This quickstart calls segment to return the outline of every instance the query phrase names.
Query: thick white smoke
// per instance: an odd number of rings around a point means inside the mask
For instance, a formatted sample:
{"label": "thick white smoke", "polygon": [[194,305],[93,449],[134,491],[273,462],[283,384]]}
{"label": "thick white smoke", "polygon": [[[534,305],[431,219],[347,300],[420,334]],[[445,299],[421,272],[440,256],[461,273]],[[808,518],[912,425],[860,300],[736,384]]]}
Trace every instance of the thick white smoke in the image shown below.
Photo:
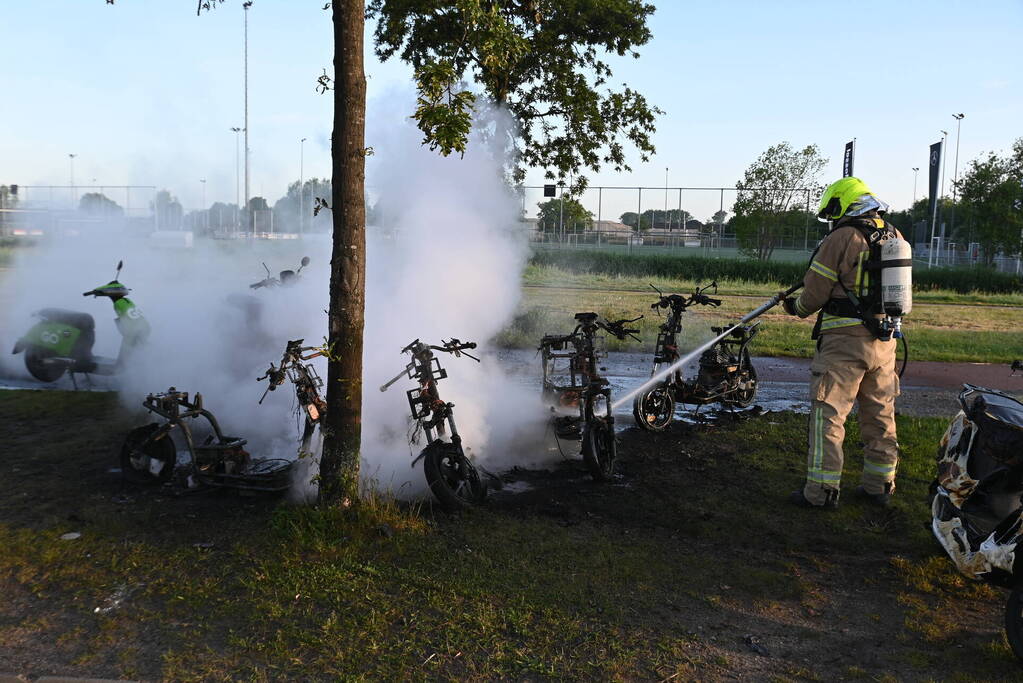
{"label": "thick white smoke", "polygon": [[[509,123],[491,118],[485,126],[478,123],[465,157],[442,157],[422,145],[420,132],[408,121],[395,114],[372,120],[367,136],[374,148],[368,181],[374,192],[376,225],[369,231],[366,344],[364,355],[363,432],[364,472],[392,490],[420,490],[424,484],[420,465],[410,470],[411,459],[425,444],[409,445],[409,410],[405,393],[414,383],[403,379],[382,394],[378,387],[398,373],[410,359],[398,351],[416,338],[434,345],[452,337],[479,343],[483,363],[437,353],[450,377],[439,384],[441,397],[455,404],[455,419],[466,446],[486,468],[501,469],[510,464],[535,461],[535,452],[522,437],[543,429],[539,396],[509,381],[486,345],[511,319],[519,299],[521,275],[529,247],[518,219],[520,204],[503,179],[503,162],[482,139],[484,131]],[[506,116],[495,111],[490,117]],[[407,111],[400,106],[389,111]]]}
{"label": "thick white smoke", "polygon": [[[539,460],[535,437],[544,430],[538,395],[509,381],[485,346],[514,315],[527,247],[518,219],[519,203],[502,178],[502,164],[476,136],[464,158],[444,158],[422,146],[419,131],[401,114],[411,107],[375,107],[367,137],[375,152],[370,158],[368,183],[373,190],[375,224],[369,226],[363,410],[363,471],[366,481],[404,496],[418,495],[425,487],[421,464],[412,469],[412,457],[426,444],[408,445],[410,426],[405,392],[414,385],[404,378],[382,394],[377,388],[400,371],[410,359],[398,351],[416,337],[435,345],[450,337],[479,342],[483,363],[438,354],[451,376],[440,384],[441,397],[456,404],[456,420],[466,446],[486,468],[495,469]],[[330,251],[328,236],[269,242],[199,240],[193,249],[156,248],[142,235],[131,235],[119,228],[95,226],[79,235],[54,238],[37,247],[23,250],[1,283],[0,375],[26,377],[22,357],[7,355],[14,342],[34,323],[30,312],[46,306],[89,312],[96,318],[96,355],[116,357],[120,339],[108,299],[83,299],[80,293],[111,280],[118,259],[125,263],[121,278],[152,327],[152,336],[122,376],[95,380],[119,391],[126,409],[137,410],[146,393],[175,388],[204,394],[205,405],[217,415],[225,432],[246,437],[253,456],[295,457],[300,430],[292,385],[286,384],[257,405],[265,385],[255,381],[271,361],[278,362],[286,340],[304,338],[309,346],[323,343]],[[304,254],[313,260],[297,286],[252,292],[247,285],[264,277],[263,260],[274,271],[296,267]],[[303,466],[300,490],[307,493],[311,473]],[[323,362],[316,362],[322,376],[327,376]]]}

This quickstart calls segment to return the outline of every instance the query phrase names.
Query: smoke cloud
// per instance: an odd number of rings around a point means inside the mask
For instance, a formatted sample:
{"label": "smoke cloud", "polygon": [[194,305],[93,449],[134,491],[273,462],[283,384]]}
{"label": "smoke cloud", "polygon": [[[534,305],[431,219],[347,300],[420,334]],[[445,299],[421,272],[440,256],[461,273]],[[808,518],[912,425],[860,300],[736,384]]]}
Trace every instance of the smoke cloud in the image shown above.
{"label": "smoke cloud", "polygon": [[[511,319],[518,302],[521,274],[528,248],[519,221],[519,202],[504,181],[502,159],[493,155],[482,134],[502,121],[478,125],[465,158],[444,158],[422,146],[418,129],[398,113],[412,110],[388,104],[370,115],[368,184],[373,188],[373,224],[368,228],[363,414],[363,472],[365,482],[410,498],[426,490],[421,465],[411,468],[412,459],[426,444],[408,444],[411,425],[405,393],[414,383],[403,378],[383,394],[378,388],[410,362],[399,350],[415,338],[435,344],[452,337],[479,342],[483,363],[438,354],[451,375],[439,385],[442,398],[455,404],[455,417],[466,447],[486,469],[537,461],[535,433],[544,429],[537,393],[508,380],[486,343]],[[120,278],[152,327],[152,337],[121,376],[94,379],[95,386],[117,389],[126,409],[139,412],[145,394],[175,388],[203,394],[206,407],[216,414],[225,433],[246,437],[253,457],[296,457],[301,424],[290,382],[257,403],[266,385],[255,381],[271,362],[278,363],[287,340],[304,338],[307,345],[321,345],[325,333],[330,251],[328,236],[266,242],[197,240],[193,249],[158,248],[146,236],[126,233],[120,227],[95,225],[77,235],[54,238],[37,247],[19,250],[14,266],[1,282],[0,347],[8,349],[33,323],[31,312],[47,306],[91,313],[96,320],[96,355],[116,357],[120,340],[108,299],[83,299],[80,293],[110,281],[118,260],[125,260]],[[247,285],[265,277],[262,261],[273,271],[296,267],[303,254],[312,258],[299,283],[291,287],[253,291]],[[0,353],[0,375],[27,378],[22,357]],[[300,466],[299,496],[308,495],[316,467]],[[325,379],[326,365],[319,358],[313,363]]]}

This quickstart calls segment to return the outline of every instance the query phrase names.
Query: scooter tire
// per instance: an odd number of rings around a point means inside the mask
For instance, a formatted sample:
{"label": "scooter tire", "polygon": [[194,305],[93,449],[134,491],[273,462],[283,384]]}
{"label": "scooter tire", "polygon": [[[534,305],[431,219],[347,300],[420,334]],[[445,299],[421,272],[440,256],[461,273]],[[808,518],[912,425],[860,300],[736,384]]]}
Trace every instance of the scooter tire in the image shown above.
{"label": "scooter tire", "polygon": [[26,349],[24,359],[26,368],[31,375],[38,381],[46,383],[51,383],[56,381],[65,374],[66,368],[62,365],[48,364],[44,361],[57,355],[54,352],[36,347],[31,347]]}
{"label": "scooter tire", "polygon": [[1015,656],[1023,665],[1023,586],[1016,586],[1011,592],[1005,607],[1005,631],[1008,642]]}
{"label": "scooter tire", "polygon": [[428,446],[423,458],[424,473],[430,490],[446,512],[455,512],[483,503],[486,497],[487,489],[478,472],[458,445],[446,442],[438,442]]}
{"label": "scooter tire", "polygon": [[675,400],[671,390],[663,386],[653,388],[634,399],[633,408],[633,416],[638,426],[645,430],[653,432],[661,432],[668,428],[673,420],[675,408]]}
{"label": "scooter tire", "polygon": [[730,407],[743,408],[747,408],[755,401],[758,389],[758,378],[756,370],[748,354],[744,352],[741,362],[743,370],[748,373],[749,380],[752,384],[752,388],[745,391],[737,391],[730,394],[728,400],[723,402]]}
{"label": "scooter tire", "polygon": [[[122,446],[120,457],[121,470],[123,478],[131,483],[147,485],[161,484],[171,479],[176,463],[176,448],[169,435],[154,441],[146,441],[160,426],[156,422],[132,430],[127,436]],[[131,456],[144,442],[143,451],[149,458],[164,462],[163,466],[156,474],[137,459]]]}
{"label": "scooter tire", "polygon": [[585,425],[582,438],[582,452],[585,463],[595,481],[601,482],[610,480],[613,476],[616,456],[616,444],[614,434],[607,422],[599,418],[594,418]]}

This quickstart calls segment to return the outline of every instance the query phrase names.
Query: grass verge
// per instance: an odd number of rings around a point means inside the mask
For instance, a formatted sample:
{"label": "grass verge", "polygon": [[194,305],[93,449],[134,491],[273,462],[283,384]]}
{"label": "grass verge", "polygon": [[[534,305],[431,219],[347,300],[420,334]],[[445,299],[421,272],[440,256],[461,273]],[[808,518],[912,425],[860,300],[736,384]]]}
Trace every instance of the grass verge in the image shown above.
{"label": "grass verge", "polygon": [[[1018,332],[1023,325],[1023,308],[965,305],[931,305],[917,303],[904,323],[912,360],[919,361],[1009,363],[1023,356],[1023,339]],[[580,311],[596,311],[610,318],[633,318],[641,314],[645,316],[638,324],[641,342],[609,340],[608,347],[615,350],[651,351],[656,338],[658,327],[664,319],[649,307],[657,295],[637,291],[550,286],[525,286],[518,312],[509,325],[494,339],[497,344],[518,348],[534,348],[545,333],[569,333],[574,325],[573,314]],[[799,320],[776,308],[761,317],[761,332],[751,347],[755,355],[809,357],[813,355],[814,343],[810,338],[813,319]],[[687,312],[683,327],[684,348],[694,348],[713,336],[709,327],[733,322],[765,300],[736,296],[723,287],[720,294],[723,303],[720,308],[697,307]],[[686,291],[691,288],[680,283],[654,282],[666,292]]]}
{"label": "grass verge", "polygon": [[[834,515],[789,508],[780,501],[802,480],[805,417],[784,413],[693,428],[681,424],[661,436],[630,430],[621,434],[622,480],[602,486],[581,475],[576,461],[532,474],[528,492],[494,498],[486,508],[453,518],[379,498],[344,511],[292,507],[272,499],[217,495],[174,497],[161,490],[124,489],[109,469],[131,416],[123,417],[112,394],[0,391],[0,427],[7,436],[0,470],[9,491],[0,509],[0,668],[62,674],[174,680],[543,680],[723,680],[741,676],[762,680],[828,680],[861,675],[869,678],[1004,677],[1017,670],[998,634],[999,595],[988,589],[965,590],[926,532],[926,488],[943,420],[902,418],[898,427],[905,453],[895,505],[881,512],[847,497]],[[848,432],[847,487],[858,478],[858,431],[853,422]],[[60,540],[68,530],[82,533],[77,540]],[[945,640],[930,637],[937,626]]]}

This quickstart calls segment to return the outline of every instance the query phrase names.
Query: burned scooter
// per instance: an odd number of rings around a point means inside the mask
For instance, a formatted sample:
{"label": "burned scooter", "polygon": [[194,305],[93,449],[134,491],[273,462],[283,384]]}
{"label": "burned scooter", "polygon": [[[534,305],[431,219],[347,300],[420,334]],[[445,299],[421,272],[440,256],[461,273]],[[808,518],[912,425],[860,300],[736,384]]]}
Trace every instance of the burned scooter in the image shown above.
{"label": "burned scooter", "polygon": [[113,281],[83,293],[83,296],[105,297],[110,299],[117,317],[115,321],[122,338],[117,359],[102,358],[91,354],[95,340],[95,322],[92,314],[53,308],[42,309],[35,314],[41,319],[16,344],[13,350],[14,355],[23,351],[26,368],[33,377],[42,382],[55,382],[68,371],[76,388],[75,374],[113,375],[120,371],[132,351],[145,342],[150,333],[150,327],[138,308],[127,295],[131,290],[117,280],[124,263],[119,261]]}
{"label": "burned scooter", "polygon": [[554,414],[552,418],[556,435],[560,438],[580,439],[584,462],[595,480],[603,481],[613,477],[616,448],[610,382],[599,373],[598,358],[604,354],[599,333],[603,329],[623,341],[627,335],[638,341],[638,330],[624,327],[643,318],[607,321],[594,312],[583,312],[574,315],[578,324],[570,335],[544,335],[538,351],[542,360],[542,392],[544,400]]}
{"label": "burned scooter", "polygon": [[326,412],[326,403],[319,393],[323,383],[314,366],[306,361],[324,355],[322,347],[310,347],[302,346],[304,339],[288,341],[279,366],[271,365],[264,375],[257,378],[257,381],[269,380],[268,386],[259,402],[261,405],[268,392],[274,391],[287,379],[293,383],[300,408],[305,415],[299,456],[313,455],[312,439],[316,430]]}
{"label": "burned scooter", "polygon": [[[486,497],[487,487],[473,463],[466,455],[454,420],[453,405],[440,398],[437,386],[438,381],[446,378],[447,374],[433,352],[441,351],[458,357],[464,355],[480,363],[480,358],[468,354],[465,350],[477,348],[474,342],[463,343],[454,338],[439,346],[427,344],[417,339],[402,349],[401,353],[408,353],[413,357],[403,371],[379,388],[382,393],[403,377],[415,380],[419,386],[406,392],[412,419],[416,421],[416,432],[422,430],[426,437],[426,446],[413,461],[412,465],[422,459],[425,477],[430,489],[446,510],[451,511],[482,503]],[[446,432],[450,433],[449,442],[442,439]]]}
{"label": "burned scooter", "polygon": [[932,486],[932,532],[961,573],[968,577],[1012,590],[1005,608],[1005,630],[1009,644],[1017,658],[1023,661],[1023,546],[1023,433],[1023,403],[1008,394],[964,383],[959,399],[960,411],[953,419],[941,440],[937,460],[937,477]]}
{"label": "burned scooter", "polygon": [[[673,420],[676,402],[699,406],[716,403],[728,408],[746,408],[754,401],[758,386],[756,370],[752,363],[748,347],[751,340],[757,334],[759,321],[730,328],[714,326],[710,328],[715,335],[727,334],[700,355],[697,376],[687,380],[683,376],[681,366],[668,375],[659,383],[636,397],[633,404],[633,414],[638,426],[651,431],[661,431],[667,428]],[[722,300],[709,297],[705,292],[710,289],[717,293],[716,281],[702,288],[697,288],[688,298],[675,294],[666,296],[654,287],[660,298],[651,308],[669,309],[657,339],[652,375],[657,375],[661,368],[676,364],[680,359],[678,335],[682,332],[681,314],[694,305],[719,307]]]}
{"label": "burned scooter", "polygon": [[[163,423],[151,423],[129,431],[121,450],[122,476],[136,484],[177,484],[181,489],[192,490],[213,487],[269,492],[285,491],[290,485],[290,471],[294,462],[278,458],[254,459],[244,448],[247,442],[243,437],[224,435],[214,414],[204,408],[201,394],[197,393],[191,402],[187,393],[171,387],[168,391],[146,395],[143,405],[146,409],[164,419]],[[202,417],[212,431],[202,443],[195,443],[190,422]],[[190,457],[188,462],[177,463],[177,447],[172,438],[174,430],[179,430]]]}
{"label": "burned scooter", "polygon": [[280,271],[278,277],[274,278],[265,263],[262,264],[267,273],[267,277],[255,283],[250,284],[250,289],[274,288],[293,285],[298,281],[302,269],[308,265],[310,261],[309,256],[304,256],[300,262],[300,266],[296,272],[289,269]]}

